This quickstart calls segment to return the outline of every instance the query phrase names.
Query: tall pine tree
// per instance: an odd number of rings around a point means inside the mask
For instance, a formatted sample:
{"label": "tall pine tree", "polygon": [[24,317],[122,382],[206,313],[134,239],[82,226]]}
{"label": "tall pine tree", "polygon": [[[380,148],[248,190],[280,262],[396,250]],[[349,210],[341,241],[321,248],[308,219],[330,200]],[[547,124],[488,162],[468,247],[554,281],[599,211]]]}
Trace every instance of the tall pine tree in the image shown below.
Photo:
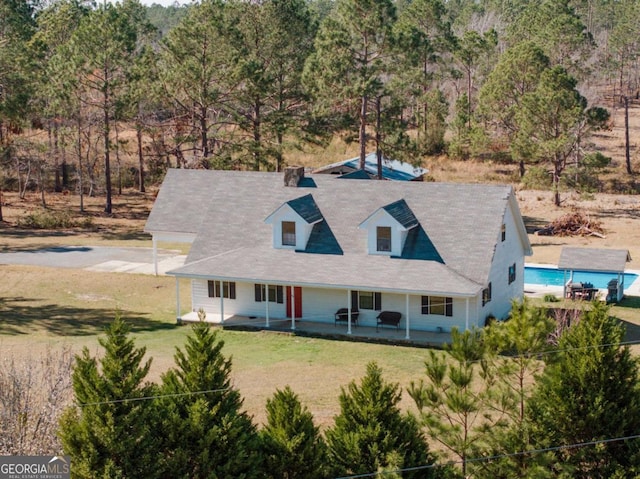
{"label": "tall pine tree", "polygon": [[176,368],[170,370],[162,376],[162,392],[165,396],[157,404],[164,434],[162,449],[163,477],[190,478],[223,477],[246,478],[257,477],[260,467],[259,438],[250,417],[241,410],[243,402],[240,393],[230,384],[231,360],[225,358],[222,353],[224,342],[218,339],[216,334],[204,321],[194,324],[192,333],[187,339],[184,352],[178,348],[175,355]]}
{"label": "tall pine tree", "polygon": [[[399,384],[385,383],[382,377],[382,370],[374,362],[367,364],[367,372],[359,386],[353,381],[339,396],[341,411],[335,419],[335,426],[326,431],[329,463],[335,475],[368,474],[385,471],[389,472],[414,466],[424,466],[433,462],[428,450],[427,444],[416,419],[411,414],[403,414],[398,407],[401,396]],[[416,471],[404,473],[402,477],[431,477],[431,471],[427,469],[420,469]]]}
{"label": "tall pine tree", "polygon": [[155,389],[151,384],[143,382],[150,368],[151,360],[142,363],[146,348],[135,348],[134,341],[129,338],[130,328],[118,315],[106,331],[106,338],[100,338],[99,343],[104,349],[104,354],[100,360],[90,356],[87,347],[76,358],[72,379],[77,406],[71,407],[63,414],[59,432],[65,453],[71,456],[74,478],[148,478],[157,477],[157,464],[158,454],[157,431],[152,430],[152,401],[143,399],[153,395]]}
{"label": "tall pine tree", "polygon": [[297,395],[288,386],[283,390],[278,390],[271,399],[267,401],[267,423],[261,431],[262,448],[265,459],[264,469],[268,478],[279,479],[318,479],[326,477],[326,446],[319,432],[319,428],[313,424],[313,415],[301,404]]}
{"label": "tall pine tree", "polygon": [[[612,477],[636,477],[640,471],[639,462],[640,440],[611,440],[637,435],[640,430],[640,392],[638,378],[638,362],[627,345],[622,345],[624,330],[619,321],[609,316],[608,308],[603,303],[593,303],[589,311],[585,311],[579,323],[566,330],[560,338],[557,353],[550,357],[550,362],[538,382],[534,393],[529,402],[528,413],[537,447],[568,446],[555,452],[556,459],[551,471],[557,474],[564,472],[575,478]],[[601,444],[582,447],[576,445],[602,440]]]}

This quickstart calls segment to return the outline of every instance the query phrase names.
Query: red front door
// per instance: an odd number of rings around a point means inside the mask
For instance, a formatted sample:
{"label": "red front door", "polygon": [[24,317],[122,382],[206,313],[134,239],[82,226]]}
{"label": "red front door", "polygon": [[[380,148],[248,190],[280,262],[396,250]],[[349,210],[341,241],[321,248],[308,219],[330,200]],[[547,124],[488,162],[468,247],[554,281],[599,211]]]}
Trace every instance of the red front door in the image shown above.
{"label": "red front door", "polygon": [[[293,287],[294,294],[293,301],[295,305],[295,318],[302,318],[302,292],[301,287]],[[287,285],[286,290],[286,314],[288,318],[292,317],[291,310],[292,312],[292,302],[291,287]]]}

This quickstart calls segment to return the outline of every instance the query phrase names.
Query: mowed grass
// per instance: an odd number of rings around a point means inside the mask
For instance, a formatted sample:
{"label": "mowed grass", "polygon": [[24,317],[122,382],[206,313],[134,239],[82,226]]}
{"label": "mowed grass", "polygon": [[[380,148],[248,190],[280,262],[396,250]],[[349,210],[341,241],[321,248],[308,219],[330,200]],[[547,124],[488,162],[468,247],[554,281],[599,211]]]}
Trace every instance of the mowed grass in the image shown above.
{"label": "mowed grass", "polygon": [[[69,347],[76,353],[86,346],[94,356],[102,353],[97,341],[117,313],[131,325],[133,338],[138,346],[146,346],[148,358],[153,358],[149,380],[159,381],[162,373],[174,365],[173,357],[176,347],[183,347],[192,327],[188,325],[177,326],[175,320],[175,279],[171,277],[157,277],[145,275],[89,272],[83,270],[46,268],[27,266],[0,266],[0,357],[22,359],[36,356],[51,348]],[[317,423],[325,427],[333,423],[333,418],[339,411],[338,398],[342,387],[363,376],[368,362],[375,361],[382,367],[387,380],[399,383],[403,388],[422,377],[427,353],[425,349],[312,338],[271,332],[246,332],[219,330],[219,337],[225,342],[224,355],[233,359],[232,380],[244,397],[246,409],[258,423],[263,423],[265,402],[275,391],[289,385],[313,413]],[[190,304],[188,282],[182,282],[180,287],[183,312]],[[402,407],[412,409],[412,400],[403,396]]]}

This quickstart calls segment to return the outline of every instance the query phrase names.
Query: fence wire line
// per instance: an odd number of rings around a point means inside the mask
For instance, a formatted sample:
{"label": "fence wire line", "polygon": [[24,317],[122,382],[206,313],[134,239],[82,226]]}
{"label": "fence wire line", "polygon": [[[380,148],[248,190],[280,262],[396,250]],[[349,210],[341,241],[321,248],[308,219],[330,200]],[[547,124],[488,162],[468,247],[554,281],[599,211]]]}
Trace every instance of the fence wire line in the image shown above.
{"label": "fence wire line", "polygon": [[416,471],[469,463],[490,462],[499,459],[557,451],[567,449],[572,449],[610,443],[636,439],[640,439],[640,434],[611,438],[557,446],[552,446],[545,448],[535,449],[510,453],[506,453],[483,457],[470,458],[463,461],[450,461],[438,464],[436,463],[398,469],[387,471],[367,473],[339,477],[335,479],[354,479],[394,474],[405,472],[412,472]]}

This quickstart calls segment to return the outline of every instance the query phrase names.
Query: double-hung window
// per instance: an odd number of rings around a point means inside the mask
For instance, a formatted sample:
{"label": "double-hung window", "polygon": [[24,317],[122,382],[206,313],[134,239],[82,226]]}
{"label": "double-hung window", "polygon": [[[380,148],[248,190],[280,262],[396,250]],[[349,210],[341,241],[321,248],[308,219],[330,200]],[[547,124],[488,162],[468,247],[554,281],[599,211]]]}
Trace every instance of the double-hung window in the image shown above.
{"label": "double-hung window", "polygon": [[221,298],[236,299],[236,283],[232,282],[213,280],[208,280],[208,297],[215,298]]}
{"label": "double-hung window", "polygon": [[482,304],[483,306],[489,302],[491,301],[492,291],[492,285],[493,284],[489,283],[487,288],[484,289],[482,293]]}
{"label": "double-hung window", "polygon": [[391,252],[391,227],[379,226],[377,228],[377,252]]}
{"label": "double-hung window", "polygon": [[427,315],[435,315],[452,316],[452,297],[426,296],[422,296],[422,314]]}
{"label": "double-hung window", "polygon": [[291,221],[282,221],[282,246],[296,246],[296,226],[295,222]]}
{"label": "double-hung window", "polygon": [[269,302],[283,304],[284,302],[284,290],[283,286],[279,285],[269,285],[267,290],[266,285],[262,284],[255,284],[255,301],[258,302],[268,301]]}
{"label": "double-hung window", "polygon": [[514,263],[513,265],[509,266],[508,273],[508,283],[510,284],[514,282],[516,278],[516,264]]}
{"label": "double-hung window", "polygon": [[381,311],[381,292],[361,291],[352,291],[352,306],[354,309],[365,310],[372,310]]}

